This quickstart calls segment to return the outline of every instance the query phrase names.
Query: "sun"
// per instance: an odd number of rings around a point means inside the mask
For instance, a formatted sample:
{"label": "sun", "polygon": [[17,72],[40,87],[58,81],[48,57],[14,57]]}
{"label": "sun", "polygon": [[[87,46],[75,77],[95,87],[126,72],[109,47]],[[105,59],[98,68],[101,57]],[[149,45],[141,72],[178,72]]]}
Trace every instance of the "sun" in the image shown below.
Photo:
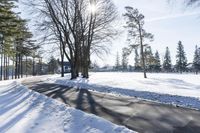
{"label": "sun", "polygon": [[95,14],[97,9],[95,5],[93,4],[89,4],[88,9],[90,13]]}

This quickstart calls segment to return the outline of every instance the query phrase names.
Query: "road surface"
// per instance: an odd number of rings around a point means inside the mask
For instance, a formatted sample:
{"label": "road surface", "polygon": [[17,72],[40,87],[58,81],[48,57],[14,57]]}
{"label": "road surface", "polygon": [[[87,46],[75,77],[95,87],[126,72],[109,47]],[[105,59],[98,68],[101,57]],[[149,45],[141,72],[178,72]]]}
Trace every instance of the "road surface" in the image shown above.
{"label": "road surface", "polygon": [[104,118],[114,123],[119,125],[123,125],[130,129],[140,132],[145,133],[200,133],[200,111],[193,110],[179,107],[175,107],[170,105],[167,105],[151,102],[131,97],[119,96],[115,96],[108,94],[101,93],[90,91],[83,89],[77,89],[55,84],[51,84],[43,82],[36,78],[35,80],[24,80],[23,83],[25,85],[30,89],[46,95],[50,97],[61,101],[66,104],[70,106],[81,110],[88,113],[91,113]]}

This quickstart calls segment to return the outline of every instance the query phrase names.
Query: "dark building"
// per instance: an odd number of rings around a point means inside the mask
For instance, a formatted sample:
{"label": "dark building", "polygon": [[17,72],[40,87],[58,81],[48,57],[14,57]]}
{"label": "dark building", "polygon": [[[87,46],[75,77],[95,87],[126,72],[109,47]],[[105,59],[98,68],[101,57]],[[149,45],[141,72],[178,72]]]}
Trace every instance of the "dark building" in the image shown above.
{"label": "dark building", "polygon": [[[70,63],[68,62],[64,62],[64,73],[70,73],[71,69]],[[61,61],[60,63],[60,72],[61,70]]]}

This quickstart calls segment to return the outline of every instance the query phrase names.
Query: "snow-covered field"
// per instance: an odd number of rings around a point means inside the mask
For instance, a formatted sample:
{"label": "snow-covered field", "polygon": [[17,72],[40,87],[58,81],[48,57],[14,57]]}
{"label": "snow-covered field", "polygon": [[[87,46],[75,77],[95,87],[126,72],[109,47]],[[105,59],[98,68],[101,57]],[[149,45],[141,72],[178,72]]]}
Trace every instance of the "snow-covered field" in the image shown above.
{"label": "snow-covered field", "polygon": [[58,76],[53,76],[47,79],[47,82],[70,86],[72,87],[76,87],[93,90],[101,92],[110,93],[120,95],[124,95],[137,97],[148,100],[151,100],[168,104],[172,104],[191,108],[200,109],[200,75],[188,74],[163,74],[157,73],[147,74],[149,79],[144,79],[142,73],[133,73],[111,72],[99,72],[97,73],[90,73],[90,79],[88,80],[80,78],[72,81],[68,79],[70,79],[70,75],[66,75],[66,77],[62,78],[56,77]]}
{"label": "snow-covered field", "polygon": [[0,133],[64,133],[62,132],[71,133],[126,133],[133,132],[122,126],[118,126],[112,123],[94,115],[90,115],[76,109],[68,107],[60,102],[56,101],[38,93],[32,91],[21,85],[15,81],[2,81],[0,87]]}

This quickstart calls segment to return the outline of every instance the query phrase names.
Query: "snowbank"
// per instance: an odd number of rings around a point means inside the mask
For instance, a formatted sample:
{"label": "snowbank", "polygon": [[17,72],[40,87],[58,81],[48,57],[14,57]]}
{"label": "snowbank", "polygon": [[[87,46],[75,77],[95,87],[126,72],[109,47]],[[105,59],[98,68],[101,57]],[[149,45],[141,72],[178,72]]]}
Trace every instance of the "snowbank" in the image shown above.
{"label": "snowbank", "polygon": [[191,108],[200,109],[200,76],[192,74],[158,74],[160,73],[152,74],[148,74],[148,79],[144,79],[142,73],[136,73],[104,72],[99,73],[90,73],[90,79],[88,80],[80,78],[72,81],[70,80],[70,76],[68,75],[64,78],[52,77],[47,79],[48,83],[53,83],[70,86],[71,87],[75,87],[92,90],[96,91],[121,95],[131,96],[138,97],[143,99],[155,101],[168,104],[173,104],[179,106],[187,107]]}
{"label": "snowbank", "polygon": [[40,94],[27,89],[15,81],[2,81],[0,87],[0,132],[2,133],[6,132],[7,133],[41,133],[39,132],[48,133],[95,133],[128,133],[132,131],[122,126],[118,126],[108,121],[94,115],[90,115],[78,110],[69,107],[59,102]]}

